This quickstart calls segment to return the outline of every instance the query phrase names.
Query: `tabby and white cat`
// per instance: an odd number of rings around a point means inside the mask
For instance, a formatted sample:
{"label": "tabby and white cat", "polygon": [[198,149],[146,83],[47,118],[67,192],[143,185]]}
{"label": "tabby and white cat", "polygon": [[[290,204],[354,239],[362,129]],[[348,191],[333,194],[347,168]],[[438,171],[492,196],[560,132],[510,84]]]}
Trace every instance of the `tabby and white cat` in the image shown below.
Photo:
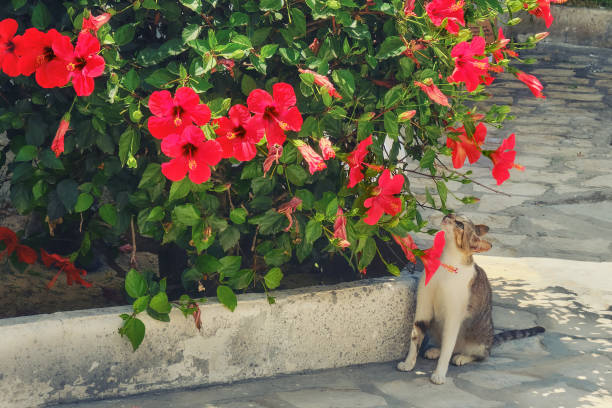
{"label": "tabby and white cat", "polygon": [[467,218],[452,214],[444,217],[441,224],[442,228],[445,232],[445,246],[440,259],[442,263],[457,268],[456,274],[438,270],[426,287],[423,275],[418,287],[415,317],[408,356],[396,367],[402,371],[410,371],[415,366],[418,350],[428,329],[432,339],[441,347],[428,349],[424,356],[429,359],[438,359],[437,367],[431,376],[431,381],[436,384],[444,384],[449,362],[459,366],[488,357],[491,347],[503,341],[535,335],[544,331],[541,326],[523,330],[512,330],[494,335],[492,316],[492,294],[490,285],[484,270],[474,263],[472,254],[489,250],[492,244],[481,238],[490,229],[484,225],[475,225]]}

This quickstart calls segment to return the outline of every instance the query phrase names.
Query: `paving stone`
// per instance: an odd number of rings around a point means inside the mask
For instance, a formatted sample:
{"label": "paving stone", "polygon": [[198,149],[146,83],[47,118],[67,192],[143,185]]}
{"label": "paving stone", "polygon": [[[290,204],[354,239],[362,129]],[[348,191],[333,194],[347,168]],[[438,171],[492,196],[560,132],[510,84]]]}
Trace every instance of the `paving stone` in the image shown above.
{"label": "paving stone", "polygon": [[495,306],[493,309],[493,319],[495,327],[499,329],[523,329],[533,327],[537,325],[536,320],[536,315],[532,313],[522,310],[518,310],[514,308],[508,308],[500,306]]}
{"label": "paving stone", "polygon": [[587,93],[559,92],[548,91],[546,93],[547,97],[558,99],[570,100],[583,101],[603,101],[603,95],[595,92]]}
{"label": "paving stone", "polygon": [[601,187],[605,187],[612,188],[612,174],[608,174],[608,175],[597,176],[597,177],[591,179],[584,182],[584,185],[588,186]]}
{"label": "paving stone", "polygon": [[376,387],[385,394],[389,395],[398,400],[405,401],[409,401],[411,405],[415,407],[432,408],[448,408],[450,400],[455,407],[475,408],[498,407],[504,405],[501,402],[489,401],[484,400],[457,387],[454,383],[452,378],[447,375],[446,382],[443,386],[434,385],[429,381],[429,377],[423,378],[411,378],[408,380],[399,380],[383,383],[376,383]]}
{"label": "paving stone", "polygon": [[337,390],[324,388],[322,389],[309,389],[290,392],[285,392],[277,393],[279,398],[288,402],[299,408],[375,408],[388,406],[384,398],[377,395],[362,392],[355,389]]}
{"label": "paving stone", "polygon": [[[511,401],[522,407],[540,407],[545,408],[552,407],[556,408],[563,407],[577,407],[579,406],[604,407],[612,405],[612,398],[597,392],[589,393],[586,397],[584,391],[570,386],[563,382],[544,387],[517,392],[515,398]],[[586,402],[588,397],[590,400],[589,405],[582,405]]]}
{"label": "paving stone", "polygon": [[540,68],[534,70],[530,72],[530,74],[543,77],[547,76],[562,77],[573,77],[575,74],[575,70],[571,69],[552,69]]}
{"label": "paving stone", "polygon": [[606,199],[605,201],[593,203],[567,204],[556,205],[551,207],[553,209],[558,210],[570,215],[578,216],[582,216],[586,215],[593,218],[594,220],[612,223],[612,214],[610,202]]}
{"label": "paving stone", "polygon": [[499,195],[489,195],[486,199],[479,202],[478,207],[478,211],[489,213],[498,213],[502,211],[507,208],[517,206],[523,203],[529,199],[529,197],[523,196],[514,196],[510,197]]}
{"label": "paving stone", "polygon": [[497,390],[535,381],[540,379],[535,377],[491,370],[481,370],[477,371],[472,371],[460,374],[456,378],[463,380],[468,381],[480,387],[483,387],[488,389]]}
{"label": "paving stone", "polygon": [[[502,186],[498,186],[495,188],[504,193],[510,194],[513,196],[539,196],[547,191],[548,187],[541,184],[522,182],[524,183],[514,183],[511,178],[510,180],[505,182]],[[474,192],[487,192],[488,190],[478,185],[474,185]]]}

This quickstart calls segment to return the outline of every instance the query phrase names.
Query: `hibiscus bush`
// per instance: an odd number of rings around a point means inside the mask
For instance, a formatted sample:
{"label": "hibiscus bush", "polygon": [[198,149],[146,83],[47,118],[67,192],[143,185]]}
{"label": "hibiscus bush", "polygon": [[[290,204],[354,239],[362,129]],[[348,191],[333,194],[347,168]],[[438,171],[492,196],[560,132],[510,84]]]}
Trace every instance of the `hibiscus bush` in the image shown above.
{"label": "hibiscus bush", "polygon": [[[33,245],[49,241],[49,235],[71,238],[52,254],[41,258],[83,285],[80,266],[90,263],[96,246],[134,251],[143,237],[162,246],[180,247],[187,261],[180,280],[192,297],[199,287],[214,288],[220,301],[233,311],[237,304],[235,292],[255,288],[266,291],[271,304],[275,300],[268,291],[278,287],[283,276],[301,264],[322,266],[331,258],[362,275],[376,257],[394,275],[400,268],[386,256],[382,246],[398,244],[408,260],[422,259],[429,276],[437,270],[444,236],[438,235],[431,250],[417,249],[409,234],[421,231],[433,233],[418,211],[425,206],[447,213],[447,182],[469,182],[469,170],[460,170],[467,161],[489,160],[498,185],[506,180],[515,164],[514,136],[510,134],[497,150],[483,150],[488,125],[500,126],[510,112],[509,106],[476,105],[490,96],[486,88],[501,71],[513,73],[539,97],[543,97],[540,81],[512,67],[511,61],[522,62],[519,49],[533,47],[546,33],[519,44],[503,37],[503,24],[518,24],[521,10],[552,21],[548,0],[435,0],[431,1],[289,0],[114,0],[64,1],[60,5],[48,1],[16,0],[3,4],[0,25],[0,129],[10,140],[0,156],[12,172],[10,198],[18,211],[44,221],[45,229],[25,238]],[[131,270],[126,277],[126,292],[134,301],[132,315],[125,314],[121,330],[137,348],[146,331],[137,314],[145,312],[167,322],[172,304],[168,299],[166,278]],[[436,190],[419,197],[410,190],[410,177],[423,174],[435,181]],[[199,317],[197,303],[187,294],[174,304],[186,313]],[[15,263],[21,261],[17,237],[12,238]],[[467,204],[473,197],[460,197]]]}

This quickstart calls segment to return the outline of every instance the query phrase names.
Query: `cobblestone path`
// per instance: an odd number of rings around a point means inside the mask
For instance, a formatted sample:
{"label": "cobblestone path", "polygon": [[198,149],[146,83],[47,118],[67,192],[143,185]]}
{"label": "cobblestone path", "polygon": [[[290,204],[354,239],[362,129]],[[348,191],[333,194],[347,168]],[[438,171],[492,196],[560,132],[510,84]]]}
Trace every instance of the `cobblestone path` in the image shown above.
{"label": "cobblestone path", "polygon": [[[490,128],[484,148],[495,149],[511,132],[516,134],[517,162],[527,169],[523,172],[512,170],[510,179],[498,187],[491,175],[491,162],[483,158],[474,165],[467,165],[462,170],[472,170],[474,180],[510,195],[496,194],[476,184],[460,185],[456,183],[449,184],[450,191],[459,192],[458,196],[472,195],[482,199],[478,204],[465,205],[449,196],[449,206],[478,222],[491,226],[490,236],[494,247],[490,255],[547,257],[593,261],[612,261],[612,50],[556,44],[540,44],[535,51],[523,51],[520,55],[538,57],[538,64],[522,66],[526,72],[536,75],[544,85],[545,100],[534,98],[526,86],[511,75],[505,75],[495,81],[491,87],[492,98],[486,104],[510,105],[517,119],[506,122],[505,129]],[[429,179],[409,177],[416,190],[424,193],[424,187],[433,185]],[[428,246],[432,238],[420,237],[423,244]],[[439,218],[434,216],[431,223],[437,225]]]}

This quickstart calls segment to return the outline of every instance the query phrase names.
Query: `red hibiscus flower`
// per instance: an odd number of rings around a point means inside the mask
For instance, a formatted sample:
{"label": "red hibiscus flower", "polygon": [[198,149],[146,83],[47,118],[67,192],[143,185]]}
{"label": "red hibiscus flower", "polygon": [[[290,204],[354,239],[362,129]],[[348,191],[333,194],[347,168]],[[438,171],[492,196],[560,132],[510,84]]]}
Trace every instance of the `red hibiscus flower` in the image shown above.
{"label": "red hibiscus flower", "polygon": [[516,152],[514,149],[515,143],[515,134],[513,133],[506,139],[502,143],[497,150],[490,153],[490,157],[493,163],[492,175],[496,180],[498,185],[500,185],[510,177],[509,171],[511,168],[515,168],[524,172],[524,167],[514,163]]}
{"label": "red hibiscus flower", "polygon": [[414,13],[415,3],[416,0],[406,0],[405,2],[404,9],[404,13],[406,17],[416,17],[416,14]]}
{"label": "red hibiscus flower", "polygon": [[299,72],[302,73],[312,74],[314,77],[314,83],[319,86],[325,89],[331,97],[334,97],[338,99],[342,99],[342,97],[336,90],[334,86],[329,79],[325,76],[317,73],[311,70],[298,69]]}
{"label": "red hibiscus flower", "polygon": [[15,77],[20,74],[18,63],[19,58],[16,53],[15,34],[18,28],[18,23],[13,19],[8,18],[0,21],[0,69],[10,76]]}
{"label": "red hibiscus flower", "polygon": [[[283,230],[286,232],[290,230],[294,222],[292,215],[295,210],[302,204],[302,200],[297,197],[293,197],[290,201],[281,205],[277,210],[277,212],[285,215],[289,221],[289,225]],[[296,228],[300,227],[299,224],[300,223],[296,224]]]}
{"label": "red hibiscus flower", "polygon": [[424,255],[420,257],[424,265],[425,271],[425,285],[427,285],[441,264],[440,259],[439,259],[443,251],[445,244],[445,236],[444,231],[440,231],[435,235],[433,247],[424,251]]}
{"label": "red hibiscus flower", "polygon": [[265,129],[265,134],[269,148],[276,144],[283,146],[286,139],[285,130],[300,131],[303,121],[301,114],[296,106],[296,98],[293,88],[288,83],[278,83],[273,86],[273,91],[272,95],[265,91],[260,89],[256,89],[251,92],[247,99],[247,103],[249,110],[255,114],[251,124],[257,128],[261,128]]}
{"label": "red hibiscus flower", "polygon": [[400,246],[406,257],[409,262],[415,263],[416,261],[415,254],[411,251],[414,249],[418,249],[411,236],[409,235],[402,237],[397,236],[392,234],[392,236],[396,243]]}
{"label": "red hibiscus flower", "polygon": [[507,45],[510,41],[510,39],[505,38],[501,26],[498,31],[497,45],[498,49],[493,52],[494,57],[496,62],[498,62],[506,58],[506,56],[514,57],[518,57],[518,54],[515,52],[506,48]]}
{"label": "red hibiscus flower", "polygon": [[368,153],[368,146],[372,144],[372,137],[371,135],[359,143],[355,150],[350,153],[347,158],[347,162],[350,168],[349,175],[349,179],[348,188],[352,188],[362,180],[363,180],[364,176],[362,172],[362,165],[364,159]]}
{"label": "red hibiscus flower", "polygon": [[65,134],[69,129],[70,114],[66,114],[61,120],[57,130],[51,146],[51,150],[55,153],[56,157],[59,157],[64,151],[64,138]]}
{"label": "red hibiscus flower", "polygon": [[334,151],[330,140],[326,137],[322,137],[319,141],[319,146],[321,150],[323,157],[324,160],[328,160],[331,158],[335,158],[335,151]]}
{"label": "red hibiscus flower", "polygon": [[464,126],[457,128],[448,128],[449,131],[459,133],[458,137],[459,141],[454,140],[448,136],[446,146],[452,149],[452,156],[453,166],[456,168],[461,168],[464,164],[466,156],[471,164],[475,163],[479,158],[481,154],[480,146],[484,143],[486,137],[487,131],[486,127],[483,123],[479,123],[476,128],[472,138],[469,138],[467,134]]}
{"label": "red hibiscus flower", "polygon": [[459,25],[465,26],[464,13],[463,9],[464,1],[462,0],[457,1],[453,0],[434,0],[425,6],[426,11],[432,22],[436,26],[440,26],[446,18],[447,20],[446,30],[452,34],[458,34],[459,29]]}
{"label": "red hibiscus flower", "polygon": [[403,112],[398,115],[398,120],[402,122],[404,122],[408,121],[413,118],[416,114],[416,110],[410,110]]}
{"label": "red hibiscus flower", "polygon": [[174,99],[170,92],[166,90],[153,92],[149,99],[149,108],[154,116],[150,117],[147,124],[149,130],[153,136],[159,139],[163,139],[170,134],[180,134],[185,128],[193,122],[198,126],[202,126],[210,121],[211,115],[211,111],[207,105],[200,103],[200,99],[193,89],[186,87],[177,88]]}
{"label": "red hibiscus flower", "polygon": [[111,16],[109,13],[104,13],[95,17],[91,15],[87,18],[83,18],[82,25],[82,31],[90,31],[95,34],[101,26],[105,24],[110,20]]}
{"label": "red hibiscus flower", "polygon": [[36,263],[37,255],[35,250],[25,245],[19,244],[19,240],[16,234],[11,229],[4,227],[0,227],[0,242],[4,243],[5,249],[0,254],[0,260],[11,255],[15,251],[19,260],[19,261],[28,264]]}
{"label": "red hibiscus flower", "polygon": [[57,56],[53,47],[61,38],[70,42],[70,38],[62,35],[56,30],[52,29],[45,33],[40,31],[35,28],[29,28],[25,32],[19,39],[15,38],[16,48],[16,52],[19,57],[19,71],[24,75],[28,76],[35,72],[36,81],[41,87],[46,88],[61,87],[67,84],[70,78],[70,74],[66,67],[66,62]]}
{"label": "red hibiscus flower", "polygon": [[532,10],[527,11],[533,15],[544,20],[547,29],[552,23],[554,19],[551,13],[550,6],[550,0],[538,0],[538,7]]}
{"label": "red hibiscus flower", "polygon": [[86,275],[88,273],[83,269],[78,268],[67,258],[62,257],[57,254],[49,254],[43,249],[41,249],[41,261],[48,267],[54,266],[60,269],[47,285],[49,289],[55,284],[61,272],[66,272],[67,283],[70,287],[75,282],[79,283],[83,286],[87,287],[91,287],[92,283],[86,281],[81,277]]}
{"label": "red hibiscus flower", "polygon": [[297,139],[294,143],[297,148],[309,166],[309,171],[311,175],[318,171],[325,169],[327,167],[325,163],[323,158],[317,153],[307,144]]}
{"label": "red hibiscus flower", "polygon": [[341,207],[338,207],[335,221],[334,226],[333,238],[338,240],[335,244],[342,249],[346,248],[346,247],[350,246],[350,242],[348,241],[347,232],[346,228],[347,222],[346,216],[345,216]]}
{"label": "red hibiscus flower", "polygon": [[269,148],[268,155],[264,161],[263,165],[264,175],[268,172],[272,165],[274,163],[278,164],[278,162],[283,153],[283,147],[280,145],[274,145]]}
{"label": "red hibiscus flower", "polygon": [[[489,65],[488,61],[484,56],[485,41],[483,37],[477,36],[470,42],[461,42],[453,47],[451,54],[455,62],[455,68],[451,76],[447,78],[449,82],[465,82],[468,92],[474,91],[481,82],[483,77],[489,77],[488,73]],[[482,56],[482,59],[475,58],[475,56]]]}
{"label": "red hibiscus flower", "polygon": [[539,80],[535,76],[527,74],[524,72],[520,71],[515,74],[517,78],[527,85],[528,87],[536,98],[547,98],[542,94],[543,86]]}
{"label": "red hibiscus flower", "polygon": [[198,184],[205,182],[210,178],[211,174],[210,166],[218,164],[222,156],[222,149],[219,143],[215,140],[207,140],[202,130],[194,125],[187,125],[181,134],[172,134],[163,139],[161,145],[161,149],[164,154],[173,159],[168,162],[163,163],[161,169],[163,174],[171,181],[181,181],[188,172],[191,182]]}
{"label": "red hibiscus flower", "polygon": [[256,129],[249,125],[251,116],[247,108],[243,105],[238,104],[231,107],[228,114],[229,118],[223,117],[214,120],[213,123],[219,126],[214,131],[219,136],[217,139],[223,150],[223,158],[228,158],[233,157],[240,161],[250,161],[256,156],[256,144],[260,141],[263,136],[263,129]]}
{"label": "red hibiscus flower", "polygon": [[370,209],[366,212],[368,216],[363,221],[370,225],[375,225],[384,213],[394,216],[401,211],[402,205],[402,200],[394,195],[401,193],[402,187],[404,183],[404,179],[403,175],[396,175],[392,177],[389,170],[385,168],[379,179],[379,184],[374,188],[372,197],[367,198],[364,202],[364,207]]}
{"label": "red hibiscus flower", "polygon": [[440,105],[450,107],[450,105],[447,98],[433,82],[432,78],[426,78],[423,84],[422,82],[414,81],[414,84],[420,87],[422,91],[426,93],[430,100]]}
{"label": "red hibiscus flower", "polygon": [[53,43],[53,52],[60,58],[64,60],[66,69],[69,73],[74,88],[77,96],[89,96],[94,90],[94,78],[100,76],[104,72],[105,62],[103,58],[97,54],[100,50],[100,44],[97,38],[85,30],[79,34],[77,41],[76,47],[73,48],[69,38],[64,36],[60,38]]}

